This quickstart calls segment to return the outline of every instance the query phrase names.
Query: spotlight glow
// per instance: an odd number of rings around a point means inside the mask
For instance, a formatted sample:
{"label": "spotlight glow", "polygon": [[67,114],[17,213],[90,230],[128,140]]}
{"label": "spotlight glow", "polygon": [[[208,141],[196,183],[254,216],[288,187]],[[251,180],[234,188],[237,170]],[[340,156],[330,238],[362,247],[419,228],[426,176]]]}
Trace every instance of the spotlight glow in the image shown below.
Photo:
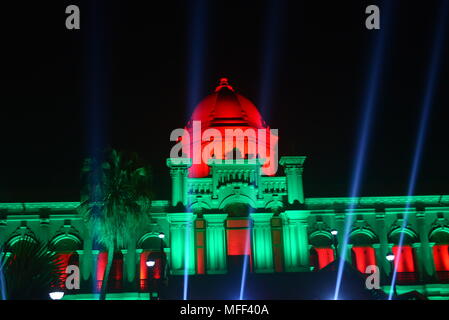
{"label": "spotlight glow", "polygon": [[64,292],[60,291],[57,291],[49,293],[50,298],[53,300],[61,300],[63,298],[64,294]]}
{"label": "spotlight glow", "polygon": [[[241,284],[240,291],[239,300],[244,300],[244,296],[246,283],[246,278],[248,271],[248,263],[249,255],[245,254],[244,257],[243,265],[242,270]],[[250,230],[247,235],[245,243],[245,253],[246,253],[248,253],[250,245],[252,230]]]}
{"label": "spotlight glow", "polygon": [[185,255],[184,276],[184,281],[183,296],[183,300],[187,300],[188,298],[188,294],[189,276],[189,272],[190,254],[191,254],[190,250],[190,246],[191,236],[190,237],[191,229],[191,225],[189,222],[186,227],[185,242]]}
{"label": "spotlight glow", "polygon": [[396,256],[392,253],[388,253],[386,256],[386,260],[390,262],[394,261],[395,257]]}
{"label": "spotlight glow", "polygon": [[155,261],[153,260],[150,260],[146,261],[147,268],[148,267],[153,267],[155,265]]}

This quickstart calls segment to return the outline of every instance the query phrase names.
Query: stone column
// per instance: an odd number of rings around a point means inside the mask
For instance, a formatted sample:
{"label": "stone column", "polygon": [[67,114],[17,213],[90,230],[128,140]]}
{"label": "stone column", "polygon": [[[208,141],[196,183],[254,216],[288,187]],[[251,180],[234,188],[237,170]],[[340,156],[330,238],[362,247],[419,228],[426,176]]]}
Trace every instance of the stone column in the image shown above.
{"label": "stone column", "polygon": [[282,157],[279,163],[284,167],[284,171],[286,175],[287,185],[288,199],[288,203],[292,204],[297,200],[300,204],[304,203],[304,197],[302,176],[303,170],[303,165],[306,157]]}
{"label": "stone column", "polygon": [[180,203],[186,206],[187,202],[187,197],[188,187],[187,185],[188,169],[191,165],[191,159],[183,158],[168,158],[166,164],[170,168],[170,172],[172,183],[172,206],[176,206]]}
{"label": "stone column", "polygon": [[431,246],[429,242],[428,233],[428,229],[426,225],[425,213],[421,211],[416,213],[417,225],[419,234],[420,244],[415,244],[416,251],[417,257],[418,270],[420,279],[426,281],[430,279],[435,273],[435,269]]}
{"label": "stone column", "polygon": [[373,247],[376,252],[376,256],[377,264],[380,270],[380,274],[383,276],[386,276],[390,274],[391,264],[386,258],[386,256],[389,252],[389,247],[388,240],[387,231],[385,223],[385,213],[380,213],[380,212],[376,214],[377,233],[379,240],[379,244],[374,244]]}
{"label": "stone column", "polygon": [[97,260],[95,255],[94,257],[92,248],[93,242],[91,234],[86,231],[86,234],[83,243],[83,247],[82,254],[79,253],[79,261],[81,280],[81,288],[86,287],[82,284],[86,284],[90,288],[92,284],[92,280],[95,275],[93,275],[93,270],[95,270]]}
{"label": "stone column", "polygon": [[172,274],[177,275],[182,275],[186,272],[189,274],[194,274],[195,272],[194,233],[193,222],[196,216],[190,212],[184,213],[168,213],[167,215],[170,226],[170,255],[171,263],[170,265]]}
{"label": "stone column", "polygon": [[133,291],[136,287],[136,268],[137,270],[136,257],[137,254],[136,249],[136,244],[134,240],[128,245],[128,249],[122,249],[121,251],[123,255],[123,264],[124,284],[125,288],[128,288]]}
{"label": "stone column", "polygon": [[272,246],[271,225],[271,219],[274,213],[251,213],[251,217],[254,222],[252,232],[252,238],[255,273],[270,273],[274,272],[273,263],[273,250]]}
{"label": "stone column", "polygon": [[338,231],[337,239],[338,241],[338,246],[336,249],[336,256],[338,260],[339,258],[343,256],[346,262],[350,263],[351,265],[352,261],[352,256],[351,251],[352,247],[349,243],[346,245],[346,249],[343,253],[345,238],[344,240],[345,232],[345,214],[340,212],[336,214],[336,221],[335,219],[336,228]]}
{"label": "stone column", "polygon": [[289,210],[282,213],[281,215],[283,223],[283,235],[285,270],[288,272],[309,271],[309,250],[307,230],[307,218],[310,213],[309,211],[295,210]]}
{"label": "stone column", "polygon": [[227,258],[226,245],[225,229],[224,224],[228,214],[204,214],[203,216],[207,223],[206,228],[206,270],[207,274],[225,274],[227,270],[226,261]]}

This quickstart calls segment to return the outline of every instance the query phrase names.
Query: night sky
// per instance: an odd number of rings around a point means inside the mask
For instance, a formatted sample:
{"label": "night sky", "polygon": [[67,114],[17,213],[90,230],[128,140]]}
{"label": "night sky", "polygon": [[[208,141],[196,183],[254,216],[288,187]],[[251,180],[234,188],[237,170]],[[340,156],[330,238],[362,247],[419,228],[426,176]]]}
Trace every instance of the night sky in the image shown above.
{"label": "night sky", "polygon": [[[2,60],[2,102],[0,186],[0,202],[78,201],[80,186],[79,172],[82,159],[91,153],[93,143],[136,152],[153,167],[157,199],[169,199],[170,179],[165,163],[172,145],[169,139],[171,130],[184,126],[191,112],[190,97],[198,99],[212,92],[220,76],[226,76],[237,91],[254,101],[270,127],[280,129],[280,155],[304,155],[308,157],[304,173],[306,197],[348,196],[350,187],[362,108],[376,32],[365,29],[365,8],[370,4],[384,5],[379,1],[344,0],[338,1],[192,1],[16,1],[2,4],[2,51],[7,54]],[[361,190],[363,196],[406,195],[439,8],[440,0],[416,1],[394,0],[392,20],[383,31],[388,34],[382,74]],[[449,50],[446,39],[416,192],[420,194],[449,194],[449,114],[448,110]],[[65,7],[70,4],[79,5],[81,12],[81,31],[65,29]],[[199,88],[195,94],[190,91],[196,82]]]}

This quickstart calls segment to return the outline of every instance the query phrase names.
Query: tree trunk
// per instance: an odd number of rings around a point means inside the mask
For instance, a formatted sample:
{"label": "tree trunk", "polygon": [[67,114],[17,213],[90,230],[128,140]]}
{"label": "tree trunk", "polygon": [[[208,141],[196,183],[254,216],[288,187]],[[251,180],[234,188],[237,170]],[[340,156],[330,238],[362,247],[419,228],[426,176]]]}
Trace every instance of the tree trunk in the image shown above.
{"label": "tree trunk", "polygon": [[110,272],[112,267],[114,255],[114,245],[111,245],[108,249],[108,262],[104,273],[102,285],[100,295],[100,300],[105,300],[108,288],[108,284],[110,276]]}

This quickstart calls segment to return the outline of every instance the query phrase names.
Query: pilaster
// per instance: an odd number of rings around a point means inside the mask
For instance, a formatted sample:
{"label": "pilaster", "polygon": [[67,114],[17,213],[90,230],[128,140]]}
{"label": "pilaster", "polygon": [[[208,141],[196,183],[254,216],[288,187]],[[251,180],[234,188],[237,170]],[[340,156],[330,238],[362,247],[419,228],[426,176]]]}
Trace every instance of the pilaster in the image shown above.
{"label": "pilaster", "polygon": [[273,263],[273,250],[272,246],[271,225],[271,219],[274,213],[251,213],[251,217],[254,223],[253,224],[252,234],[253,240],[253,252],[255,271],[257,273],[269,273],[274,272]]}
{"label": "pilaster", "polygon": [[226,264],[226,245],[225,228],[224,224],[228,214],[211,214],[204,214],[203,217],[206,221],[206,269],[208,274],[222,274],[226,273],[227,269]]}

